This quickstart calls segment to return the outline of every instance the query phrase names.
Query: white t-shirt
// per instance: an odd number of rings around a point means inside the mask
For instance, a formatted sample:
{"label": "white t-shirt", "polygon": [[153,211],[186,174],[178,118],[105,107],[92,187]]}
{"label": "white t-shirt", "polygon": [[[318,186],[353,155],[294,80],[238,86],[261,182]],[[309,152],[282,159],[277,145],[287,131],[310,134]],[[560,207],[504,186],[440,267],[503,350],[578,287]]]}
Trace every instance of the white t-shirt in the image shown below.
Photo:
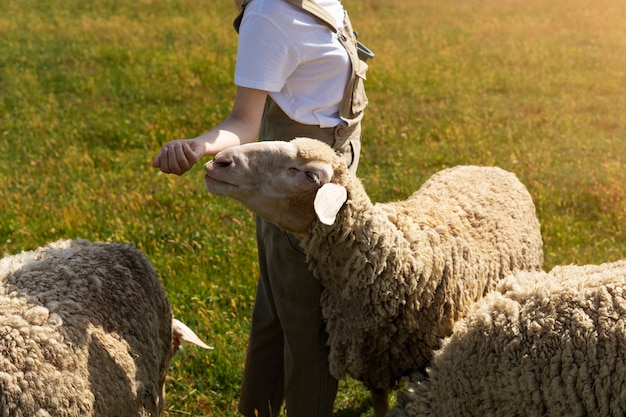
{"label": "white t-shirt", "polygon": [[[270,96],[288,116],[299,123],[324,127],[333,127],[340,123],[339,106],[350,76],[351,68],[349,58],[345,49],[338,40],[336,34],[309,14],[283,0],[253,0],[246,7],[239,33],[237,60],[234,81],[239,86],[263,90],[268,92]],[[336,19],[337,27],[343,27],[344,9],[339,0],[318,0],[318,4],[325,8]]]}

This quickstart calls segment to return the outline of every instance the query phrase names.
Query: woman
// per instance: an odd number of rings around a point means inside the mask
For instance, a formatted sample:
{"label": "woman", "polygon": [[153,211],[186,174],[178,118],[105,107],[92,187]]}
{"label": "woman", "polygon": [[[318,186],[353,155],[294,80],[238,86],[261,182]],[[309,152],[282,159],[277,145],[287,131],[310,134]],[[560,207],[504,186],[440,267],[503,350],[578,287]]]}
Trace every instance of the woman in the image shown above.
{"label": "woman", "polygon": [[[213,155],[228,147],[259,140],[289,140],[300,135],[325,141],[343,155],[351,170],[356,170],[360,152],[360,124],[367,101],[362,85],[367,65],[357,57],[356,41],[348,18],[339,0],[254,0],[244,2],[235,23],[239,36],[235,81],[237,92],[231,113],[223,122],[208,132],[195,138],[170,142],[163,147],[152,165],[164,172],[182,175],[204,156]],[[310,272],[295,237],[258,218],[257,225],[260,271],[239,407],[239,411],[246,416],[278,416],[284,400],[290,417],[315,416],[331,416],[338,383],[328,372],[328,351],[319,300],[322,288]]]}

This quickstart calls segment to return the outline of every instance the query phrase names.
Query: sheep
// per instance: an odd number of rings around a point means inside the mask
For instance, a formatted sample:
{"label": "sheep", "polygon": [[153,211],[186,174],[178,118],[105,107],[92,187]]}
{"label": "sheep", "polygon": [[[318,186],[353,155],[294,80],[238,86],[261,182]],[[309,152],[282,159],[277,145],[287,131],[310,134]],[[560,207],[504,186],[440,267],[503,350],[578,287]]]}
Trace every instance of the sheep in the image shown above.
{"label": "sheep", "polygon": [[36,250],[3,257],[0,262],[0,415],[4,417],[35,416],[158,416],[164,406],[164,382],[170,362],[182,339],[210,349],[190,329],[172,317],[170,303],[154,269],[145,255],[133,246],[115,243],[93,243],[81,239],[58,241]]}
{"label": "sheep", "polygon": [[298,138],[288,142],[258,142],[229,148],[219,153],[205,165],[205,185],[210,193],[235,198],[271,223],[298,236],[311,269],[324,288],[321,299],[322,312],[329,336],[330,371],[338,380],[350,375],[365,384],[372,393],[376,416],[384,415],[388,407],[388,393],[400,378],[426,366],[440,341],[451,333],[453,324],[464,315],[472,303],[494,288],[499,279],[517,270],[541,270],[543,263],[543,245],[534,204],[527,190],[513,174],[495,167],[460,166],[444,170],[434,175],[405,201],[373,204],[359,179],[348,171],[344,163],[329,146],[312,139]]}
{"label": "sheep", "polygon": [[520,272],[501,281],[497,289],[478,302],[464,319],[455,325],[453,334],[445,340],[441,349],[435,353],[427,380],[416,376],[399,398],[400,405],[389,412],[388,417],[435,417],[494,416],[507,417],[528,415],[537,416],[593,416],[602,417],[626,415],[626,260],[601,265],[569,266],[556,267],[549,272]]}

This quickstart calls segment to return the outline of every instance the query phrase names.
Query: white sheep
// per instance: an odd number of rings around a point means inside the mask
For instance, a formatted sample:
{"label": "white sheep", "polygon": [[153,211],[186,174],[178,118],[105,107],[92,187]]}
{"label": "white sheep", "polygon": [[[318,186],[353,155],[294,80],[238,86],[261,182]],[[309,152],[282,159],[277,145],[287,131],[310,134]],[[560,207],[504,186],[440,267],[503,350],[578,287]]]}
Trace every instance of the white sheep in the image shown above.
{"label": "white sheep", "polygon": [[163,408],[165,375],[182,338],[208,349],[185,325],[172,318],[170,303],[153,267],[142,252],[131,245],[94,243],[83,240],[63,240],[33,251],[0,258],[0,417],[38,416],[158,416]]}
{"label": "white sheep", "polygon": [[542,240],[533,202],[527,190],[513,174],[498,168],[466,166],[447,169],[435,175],[407,200],[373,205],[358,178],[348,172],[344,163],[329,146],[312,139],[299,138],[289,142],[259,142],[226,149],[205,165],[205,185],[210,192],[235,198],[270,222],[299,236],[312,271],[324,286],[321,303],[329,337],[331,374],[339,379],[348,374],[364,383],[372,392],[376,415],[382,415],[387,409],[387,391],[394,387],[399,378],[427,365],[440,340],[451,333],[454,322],[461,318],[472,304],[495,286],[499,279],[517,270],[540,270],[543,262]]}
{"label": "white sheep", "polygon": [[443,346],[434,356],[427,380],[416,378],[399,397],[400,406],[389,411],[388,417],[542,416],[563,417],[579,416],[618,417],[626,416],[626,260],[602,265],[571,266],[557,267],[550,272],[522,272],[502,280],[497,289],[478,302],[467,316],[454,327],[453,335],[444,341]]}

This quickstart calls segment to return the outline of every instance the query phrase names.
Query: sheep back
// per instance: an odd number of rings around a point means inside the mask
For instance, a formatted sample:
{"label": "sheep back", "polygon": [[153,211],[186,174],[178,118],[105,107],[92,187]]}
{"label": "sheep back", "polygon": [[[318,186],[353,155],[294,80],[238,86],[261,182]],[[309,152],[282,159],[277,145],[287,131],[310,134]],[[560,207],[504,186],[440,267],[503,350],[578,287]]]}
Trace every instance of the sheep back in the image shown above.
{"label": "sheep back", "polygon": [[496,290],[478,303],[467,317],[456,326],[452,335],[435,355],[428,379],[414,382],[398,397],[401,406],[390,412],[390,416],[433,416],[446,417],[495,415],[505,417],[523,415],[571,416],[578,415],[604,417],[625,415],[626,409],[626,260],[613,263],[598,265],[556,267],[551,272],[519,273],[502,281]]}
{"label": "sheep back", "polygon": [[391,389],[399,378],[427,365],[440,340],[450,334],[454,323],[464,315],[473,303],[495,287],[498,280],[516,270],[540,270],[543,263],[542,239],[533,201],[527,190],[514,174],[495,167],[462,166],[444,170],[435,175],[407,200],[390,203],[371,204],[360,181],[347,175],[343,178],[350,198],[332,226],[316,225],[311,234],[303,243],[312,270],[325,287],[322,297],[322,307],[329,335],[331,372],[339,379],[349,374],[372,388]]}
{"label": "sheep back", "polygon": [[38,250],[5,257],[0,260],[0,378],[0,416],[157,416],[162,406],[160,379],[165,377],[167,358],[171,348],[171,307],[156,273],[145,255],[131,245],[94,243],[83,240],[57,242]]}

